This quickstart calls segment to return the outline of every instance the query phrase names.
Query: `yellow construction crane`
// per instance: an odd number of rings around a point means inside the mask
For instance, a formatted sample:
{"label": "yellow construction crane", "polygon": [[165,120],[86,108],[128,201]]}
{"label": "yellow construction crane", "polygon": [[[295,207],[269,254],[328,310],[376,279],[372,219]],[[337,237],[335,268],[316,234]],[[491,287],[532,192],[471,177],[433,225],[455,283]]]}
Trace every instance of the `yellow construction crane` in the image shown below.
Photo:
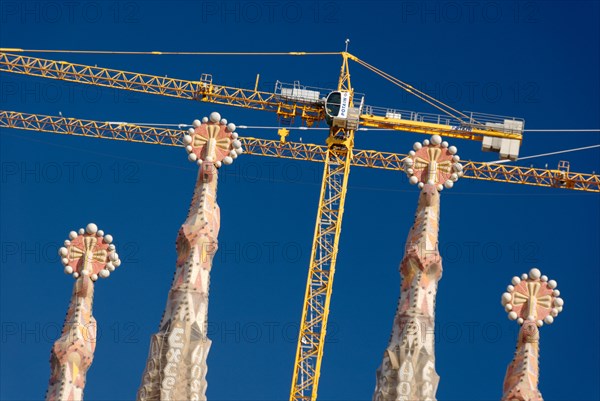
{"label": "yellow construction crane", "polygon": [[[342,65],[337,88],[328,92],[324,98],[319,91],[297,85],[277,84],[273,93],[249,89],[242,89],[214,84],[210,74],[203,74],[199,81],[183,80],[12,54],[22,49],[0,49],[0,71],[172,97],[274,112],[282,119],[289,121],[299,117],[308,127],[325,120],[330,127],[326,146],[288,142],[283,131],[280,141],[249,138],[242,139],[248,154],[324,162],[324,170],[293,374],[290,400],[316,400],[334,275],[350,165],[401,171],[405,155],[353,149],[355,132],[363,126],[481,141],[483,150],[499,152],[502,159],[517,159],[525,121],[515,118],[460,112],[346,52],[341,52]],[[182,132],[176,130],[2,111],[0,115],[0,127],[5,127],[171,146],[182,146]],[[600,192],[598,175],[572,173],[566,168],[548,170],[475,162],[464,162],[464,178],[563,188],[592,192]],[[443,112],[439,115],[367,106],[362,96],[359,101],[350,83],[349,60],[356,62]],[[296,56],[309,53],[289,53]]]}

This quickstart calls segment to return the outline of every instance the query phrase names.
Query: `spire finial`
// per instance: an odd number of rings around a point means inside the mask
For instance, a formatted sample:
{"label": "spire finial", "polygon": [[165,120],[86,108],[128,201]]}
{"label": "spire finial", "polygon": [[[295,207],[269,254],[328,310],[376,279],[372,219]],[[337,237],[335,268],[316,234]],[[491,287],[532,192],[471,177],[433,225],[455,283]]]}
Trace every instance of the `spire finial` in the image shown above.
{"label": "spire finial", "polygon": [[189,160],[196,163],[200,166],[204,164],[212,164],[219,169],[222,164],[231,164],[236,157],[244,152],[237,133],[235,124],[229,122],[216,112],[212,112],[209,117],[205,117],[201,120],[193,120],[193,128],[189,128],[188,132],[184,137],[184,142]]}
{"label": "spire finial", "polygon": [[457,154],[457,147],[451,146],[438,135],[433,135],[430,140],[427,139],[422,142],[415,142],[412,149],[404,160],[404,167],[405,171],[409,177],[409,183],[413,185],[417,184],[420,189],[426,184],[434,185],[439,192],[445,188],[452,188],[454,184],[463,174],[463,167],[459,162],[460,158]]}
{"label": "spire finial", "polygon": [[502,304],[508,314],[509,320],[516,320],[520,326],[527,320],[534,321],[539,328],[545,323],[549,324],[553,323],[555,317],[562,311],[564,302],[560,297],[560,292],[557,288],[557,282],[553,280],[548,280],[547,276],[541,274],[540,270],[536,268],[532,268],[529,273],[513,277],[512,284],[507,287],[507,292],[503,293],[502,298]]}

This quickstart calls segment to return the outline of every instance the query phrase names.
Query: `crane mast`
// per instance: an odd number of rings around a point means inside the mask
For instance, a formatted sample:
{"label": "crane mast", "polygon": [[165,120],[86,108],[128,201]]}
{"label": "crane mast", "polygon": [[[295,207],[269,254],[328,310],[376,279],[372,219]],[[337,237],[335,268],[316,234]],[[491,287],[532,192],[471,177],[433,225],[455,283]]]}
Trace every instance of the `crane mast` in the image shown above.
{"label": "crane mast", "polygon": [[[354,130],[332,125],[329,132],[320,196],[303,307],[291,388],[290,401],[316,400],[320,375],[320,370],[323,354],[340,235],[354,140]],[[348,55],[344,51],[343,60],[338,85],[338,91],[343,91],[349,95],[348,104],[351,106],[353,94],[348,66]]]}

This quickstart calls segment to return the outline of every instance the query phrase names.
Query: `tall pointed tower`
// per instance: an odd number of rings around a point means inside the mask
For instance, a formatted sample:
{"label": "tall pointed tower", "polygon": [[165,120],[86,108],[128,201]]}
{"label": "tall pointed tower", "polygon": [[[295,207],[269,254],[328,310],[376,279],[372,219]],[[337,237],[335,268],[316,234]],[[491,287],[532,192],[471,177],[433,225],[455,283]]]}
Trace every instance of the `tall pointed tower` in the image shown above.
{"label": "tall pointed tower", "polygon": [[442,142],[441,136],[435,135],[429,140],[416,144],[403,163],[411,184],[418,184],[420,192],[414,223],[409,232],[405,248],[405,254],[400,265],[401,283],[400,297],[388,346],[384,353],[382,364],[377,371],[376,386],[373,401],[435,400],[439,379],[435,369],[434,340],[434,323],[437,286],[442,274],[442,261],[438,249],[439,216],[440,210],[440,192],[445,188],[451,188],[462,174],[462,168],[454,146],[449,147],[447,142]]}
{"label": "tall pointed tower", "polygon": [[551,324],[556,316],[562,311],[564,302],[560,296],[556,281],[550,280],[536,268],[532,268],[528,274],[524,274],[520,277],[513,277],[512,284],[507,287],[507,291],[502,296],[502,304],[507,312],[509,319],[514,320],[521,326],[518,337],[514,358],[508,367],[504,381],[502,401],[543,401],[541,393],[538,389],[539,373],[538,359],[539,355],[539,329],[544,323]]}
{"label": "tall pointed tower", "polygon": [[59,254],[66,274],[70,274],[76,279],[70,303],[63,327],[61,336],[54,344],[51,351],[51,375],[46,396],[46,401],[83,401],[83,393],[86,381],[86,373],[92,363],[96,342],[96,321],[92,314],[94,283],[99,277],[105,278],[121,264],[111,236],[98,229],[95,224],[91,223],[84,229],[70,232],[69,238],[59,250]]}
{"label": "tall pointed tower", "polygon": [[217,192],[218,170],[222,164],[231,164],[236,157],[243,152],[235,131],[236,127],[215,112],[201,121],[195,120],[189,134],[184,137],[189,160],[198,164],[199,170],[192,200],[187,218],[180,228],[176,242],[177,258],[175,275],[168,295],[166,307],[157,333],[151,337],[150,350],[137,399],[141,401],[160,400],[206,400],[206,361],[211,343],[207,336],[207,317],[209,284],[212,262],[218,246],[217,238],[220,226],[220,211],[216,199]]}

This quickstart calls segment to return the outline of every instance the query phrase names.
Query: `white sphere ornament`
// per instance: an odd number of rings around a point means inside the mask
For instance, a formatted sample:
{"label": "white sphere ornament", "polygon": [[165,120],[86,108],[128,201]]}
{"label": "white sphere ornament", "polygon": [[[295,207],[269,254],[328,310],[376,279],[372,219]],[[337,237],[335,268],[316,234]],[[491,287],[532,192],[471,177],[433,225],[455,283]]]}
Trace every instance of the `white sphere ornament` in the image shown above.
{"label": "white sphere ornament", "polygon": [[186,146],[185,148],[187,152],[188,153],[192,153],[193,149],[194,148],[190,145]]}
{"label": "white sphere ornament", "polygon": [[431,142],[427,139],[426,138],[423,142],[424,147],[425,146],[428,146],[430,143]]}
{"label": "white sphere ornament", "polygon": [[223,164],[228,165],[232,164],[233,160],[230,156],[227,156],[222,160]]}
{"label": "white sphere ornament", "polygon": [[517,285],[521,282],[521,279],[519,277],[515,276],[512,279],[512,284],[516,286]]}
{"label": "white sphere ornament", "polygon": [[521,325],[524,323],[524,322],[523,318],[518,318],[517,321],[518,324]]}
{"label": "white sphere ornament", "polygon": [[420,150],[422,148],[422,144],[419,142],[415,142],[413,145],[413,149],[416,151]]}
{"label": "white sphere ornament", "polygon": [[189,135],[186,135],[184,137],[184,140],[186,140],[185,138],[190,138],[190,142],[187,143],[190,143],[191,141],[191,137],[190,135],[193,135],[195,133],[195,129],[193,128],[189,128],[187,132],[188,132]]}
{"label": "white sphere ornament", "polygon": [[81,227],[78,231],[79,236],[80,235],[84,235],[85,234],[85,230],[82,228]]}
{"label": "white sphere ornament", "polygon": [[189,135],[185,135],[183,138],[183,140],[184,144],[188,145],[192,143],[192,137]]}
{"label": "white sphere ornament", "polygon": [[523,280],[527,280],[528,276],[529,278],[528,274],[524,273],[521,275],[521,279]]}
{"label": "white sphere ornament", "polygon": [[537,319],[536,324],[538,327],[542,327],[544,323],[542,320],[538,320]]}
{"label": "white sphere ornament", "polygon": [[198,127],[202,124],[200,120],[196,119],[195,119],[192,124],[194,127]]}
{"label": "white sphere ornament", "polygon": [[188,156],[188,160],[192,162],[196,161],[197,157],[195,153],[190,153]]}
{"label": "white sphere ornament", "polygon": [[69,263],[69,259],[65,258],[63,258],[62,257],[61,262],[63,265],[67,265]]}
{"label": "white sphere ornament", "polygon": [[547,284],[550,289],[553,289],[557,287],[557,282],[554,280],[549,280]]}
{"label": "white sphere ornament", "polygon": [[99,273],[102,278],[106,278],[109,277],[110,273],[110,271],[106,269],[104,269],[99,272],[101,273]]}
{"label": "white sphere ornament", "polygon": [[551,324],[555,321],[554,320],[553,316],[549,315],[545,317],[544,322],[547,324]]}
{"label": "white sphere ornament", "polygon": [[235,124],[234,123],[230,123],[228,124],[227,125],[227,131],[232,132],[234,132],[236,129],[237,128]]}
{"label": "white sphere ornament", "polygon": [[244,149],[240,147],[238,148],[236,148],[235,151],[237,154],[238,155],[240,155],[244,153]]}
{"label": "white sphere ornament", "polygon": [[449,144],[447,141],[444,141],[441,143],[441,147],[444,148],[448,148]]}
{"label": "white sphere ornament", "polygon": [[508,318],[511,320],[516,320],[517,318],[517,313],[513,311],[512,311],[508,314]]}
{"label": "white sphere ornament", "polygon": [[548,281],[548,277],[546,275],[542,275],[540,278],[540,279],[542,282],[546,282]]}
{"label": "white sphere ornament", "polygon": [[431,143],[434,145],[440,145],[442,141],[442,140],[441,136],[437,135],[433,135],[431,138]]}
{"label": "white sphere ornament", "polygon": [[424,183],[420,182],[418,184],[418,188],[421,189],[424,187]]}
{"label": "white sphere ornament", "polygon": [[89,223],[86,227],[86,232],[89,234],[97,234],[95,233],[99,230],[98,229],[97,225],[93,223]]}
{"label": "white sphere ornament", "polygon": [[505,310],[506,312],[510,312],[513,308],[513,305],[509,303],[505,305]]}
{"label": "white sphere ornament", "polygon": [[209,116],[210,121],[214,123],[216,123],[220,121],[221,119],[221,115],[217,112],[212,112]]}
{"label": "white sphere ornament", "polygon": [[74,240],[78,236],[77,232],[73,231],[72,230],[69,234],[69,238],[72,240]]}
{"label": "white sphere ornament", "polygon": [[223,117],[220,121],[220,124],[223,125],[227,125],[227,120],[224,118]]}
{"label": "white sphere ornament", "polygon": [[512,300],[512,294],[508,292],[506,292],[502,294],[502,304],[504,305]]}
{"label": "white sphere ornament", "polygon": [[452,155],[456,154],[457,152],[457,147],[455,146],[449,146],[448,148],[448,152]]}
{"label": "white sphere ornament", "polygon": [[412,185],[413,185],[417,184],[418,180],[419,179],[415,176],[411,176],[409,179],[409,183]]}
{"label": "white sphere ornament", "polygon": [[104,242],[108,244],[112,243],[113,239],[112,235],[108,234],[107,233],[104,237]]}
{"label": "white sphere ornament", "polygon": [[68,255],[68,249],[64,247],[60,247],[62,248],[59,248],[59,252],[58,252],[60,256],[65,257]]}
{"label": "white sphere ornament", "polygon": [[97,281],[98,277],[98,275],[96,274],[92,274],[90,277],[92,281]]}
{"label": "white sphere ornament", "polygon": [[536,279],[536,280],[540,278],[541,277],[541,273],[540,270],[536,268],[532,268],[529,272],[529,277],[532,279]]}
{"label": "white sphere ornament", "polygon": [[72,267],[67,265],[68,266],[65,266],[64,270],[65,274],[69,274],[69,275],[73,273],[73,269]]}
{"label": "white sphere ornament", "polygon": [[450,189],[451,188],[453,187],[454,183],[452,180],[447,180],[444,184],[446,188]]}
{"label": "white sphere ornament", "polygon": [[561,298],[555,298],[554,302],[556,306],[561,307],[564,305],[564,300]]}

